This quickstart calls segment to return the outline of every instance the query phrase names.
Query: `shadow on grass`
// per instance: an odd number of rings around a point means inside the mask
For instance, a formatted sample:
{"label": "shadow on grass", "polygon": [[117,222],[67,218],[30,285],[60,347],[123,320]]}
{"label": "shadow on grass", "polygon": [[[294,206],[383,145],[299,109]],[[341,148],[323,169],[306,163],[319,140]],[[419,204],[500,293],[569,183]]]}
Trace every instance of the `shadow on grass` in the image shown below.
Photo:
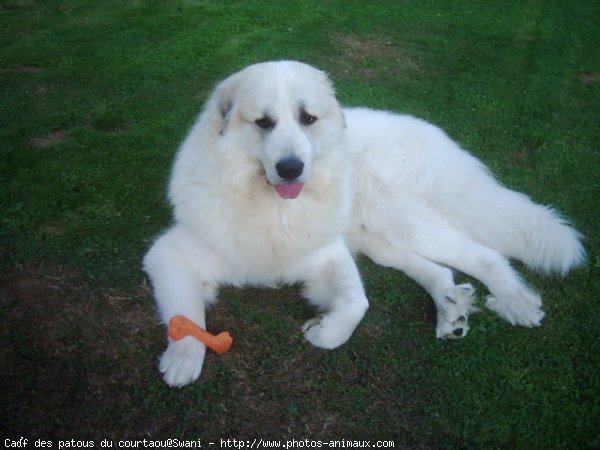
{"label": "shadow on grass", "polygon": [[[416,364],[417,345],[402,345],[410,354],[399,354],[397,349],[377,348],[375,341],[388,333],[387,328],[371,320],[364,321],[353,343],[335,351],[321,351],[306,344],[299,331],[302,323],[314,313],[300,298],[296,288],[276,290],[226,289],[222,292],[223,301],[209,311],[209,330],[230,330],[234,336],[234,348],[226,355],[207,354],[201,381],[182,389],[169,389],[161,380],[156,366],[159,353],[164,350],[164,328],[157,323],[150,291],[142,282],[133,294],[103,291],[79,273],[60,267],[21,271],[3,279],[0,285],[0,389],[3,408],[2,435],[50,439],[157,439],[175,437],[206,440],[232,437],[393,439],[411,446],[436,447],[436,438],[415,434],[427,428],[421,397],[427,388],[416,385],[410,364]],[[399,359],[411,361],[408,365],[399,363]]]}

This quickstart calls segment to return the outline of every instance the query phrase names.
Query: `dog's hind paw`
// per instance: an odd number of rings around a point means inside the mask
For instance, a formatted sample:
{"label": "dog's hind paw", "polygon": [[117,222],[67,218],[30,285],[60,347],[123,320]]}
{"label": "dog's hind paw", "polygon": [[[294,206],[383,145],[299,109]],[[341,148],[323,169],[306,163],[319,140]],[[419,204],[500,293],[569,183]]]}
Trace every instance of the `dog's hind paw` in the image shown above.
{"label": "dog's hind paw", "polygon": [[450,322],[444,322],[440,324],[439,321],[436,330],[436,334],[438,338],[455,339],[463,337],[467,334],[469,329],[468,320],[468,316],[459,316],[456,321]]}
{"label": "dog's hind paw", "polygon": [[475,290],[472,285],[467,283],[455,286],[447,291],[442,301],[436,303],[438,311],[437,319],[436,334],[437,338],[454,339],[465,337],[469,330],[468,315],[479,310],[473,306]]}
{"label": "dog's hind paw", "polygon": [[170,386],[175,387],[182,387],[195,381],[200,376],[206,351],[206,346],[191,336],[189,336],[177,341],[170,340],[167,349],[160,359],[159,369],[163,376],[164,381]]}
{"label": "dog's hind paw", "polygon": [[540,326],[545,315],[542,309],[542,302],[540,297],[535,293],[527,289],[523,289],[509,301],[502,301],[491,295],[486,296],[486,306],[513,325],[517,325],[525,327],[536,327]]}

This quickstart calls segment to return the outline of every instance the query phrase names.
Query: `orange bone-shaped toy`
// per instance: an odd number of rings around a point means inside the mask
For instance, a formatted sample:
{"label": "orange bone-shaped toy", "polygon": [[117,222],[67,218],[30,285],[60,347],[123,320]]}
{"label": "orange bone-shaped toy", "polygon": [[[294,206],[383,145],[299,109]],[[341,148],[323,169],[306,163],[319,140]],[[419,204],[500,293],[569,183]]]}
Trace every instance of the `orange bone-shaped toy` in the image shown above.
{"label": "orange bone-shaped toy", "polygon": [[168,333],[171,338],[175,340],[179,340],[187,336],[192,336],[201,341],[214,351],[218,353],[225,353],[231,348],[233,339],[228,332],[223,332],[217,335],[214,335],[208,332],[184,316],[180,315],[172,317],[169,323],[169,329]]}

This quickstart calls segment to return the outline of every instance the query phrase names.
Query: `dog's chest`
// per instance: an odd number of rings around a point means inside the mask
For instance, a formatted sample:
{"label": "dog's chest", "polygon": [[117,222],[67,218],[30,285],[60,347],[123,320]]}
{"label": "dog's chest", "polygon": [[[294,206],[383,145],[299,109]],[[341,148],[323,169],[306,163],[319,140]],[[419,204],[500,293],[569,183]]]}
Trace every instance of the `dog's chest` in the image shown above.
{"label": "dog's chest", "polygon": [[230,241],[238,251],[242,251],[255,262],[257,258],[266,262],[270,261],[274,264],[284,263],[286,259],[297,257],[298,253],[304,252],[319,244],[313,241],[313,235],[319,234],[315,228],[316,223],[305,219],[304,214],[287,209],[283,210],[277,208],[269,209],[260,208],[235,212],[235,222],[240,226],[229,235]]}
{"label": "dog's chest", "polygon": [[300,260],[314,250],[329,244],[338,237],[343,229],[342,217],[337,217],[334,213],[324,214],[322,206],[314,203],[310,198],[291,200],[274,199],[268,200],[263,198],[258,201],[249,200],[242,204],[238,203],[236,207],[220,211],[229,217],[223,217],[223,222],[230,225],[222,237],[221,242],[233,269],[249,281],[262,279],[266,276],[281,274]]}

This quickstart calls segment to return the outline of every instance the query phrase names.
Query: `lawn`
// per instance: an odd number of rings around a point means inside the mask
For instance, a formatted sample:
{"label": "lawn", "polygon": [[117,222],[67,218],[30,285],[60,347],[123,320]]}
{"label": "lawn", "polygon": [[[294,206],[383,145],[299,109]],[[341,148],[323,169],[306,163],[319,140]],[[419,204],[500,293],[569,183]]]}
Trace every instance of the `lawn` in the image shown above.
{"label": "lawn", "polygon": [[[0,427],[0,439],[7,445],[26,437],[31,448],[36,438],[75,445],[90,441],[134,439],[187,439],[217,448],[221,439],[352,439],[393,441],[396,448],[600,448],[600,313],[596,304],[600,296],[600,37],[600,3],[591,1],[328,1],[54,1],[0,0]],[[294,286],[280,290],[224,289],[207,319],[210,330],[230,330],[236,341],[227,355],[208,354],[201,381],[182,389],[170,389],[160,380],[156,359],[165,346],[165,330],[157,321],[151,293],[139,266],[142,256],[154,237],[171,222],[165,190],[174,153],[216,81],[253,62],[282,58],[302,60],[328,71],[345,105],[365,105],[413,114],[435,123],[488,164],[502,182],[562,211],[586,237],[588,263],[565,278],[547,277],[519,268],[544,297],[546,318],[541,329],[515,329],[487,310],[471,317],[471,331],[465,339],[449,342],[434,339],[435,310],[427,294],[405,275],[358,258],[372,307],[350,341],[335,351],[313,349],[301,338],[300,325],[313,314]],[[486,291],[478,284],[480,304]]]}

